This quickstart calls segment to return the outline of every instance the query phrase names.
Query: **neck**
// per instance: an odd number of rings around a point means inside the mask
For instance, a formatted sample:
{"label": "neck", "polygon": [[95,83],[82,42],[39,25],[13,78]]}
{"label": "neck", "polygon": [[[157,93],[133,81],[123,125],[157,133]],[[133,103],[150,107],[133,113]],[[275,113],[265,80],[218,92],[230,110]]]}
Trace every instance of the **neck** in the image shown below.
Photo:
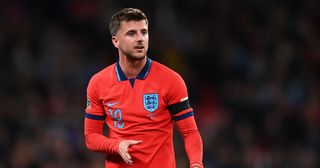
{"label": "neck", "polygon": [[146,63],[147,57],[144,58],[140,60],[132,59],[131,59],[126,56],[120,56],[119,59],[119,63],[121,68],[125,75],[128,79],[135,78],[136,78],[139,73],[142,69]]}

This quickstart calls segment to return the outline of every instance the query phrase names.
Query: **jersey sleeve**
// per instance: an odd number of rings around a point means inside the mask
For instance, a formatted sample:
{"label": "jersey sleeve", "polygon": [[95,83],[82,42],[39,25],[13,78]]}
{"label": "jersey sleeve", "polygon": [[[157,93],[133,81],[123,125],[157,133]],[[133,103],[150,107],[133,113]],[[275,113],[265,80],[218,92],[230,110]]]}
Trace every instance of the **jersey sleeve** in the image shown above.
{"label": "jersey sleeve", "polygon": [[190,163],[190,167],[197,165],[199,167],[203,168],[203,164],[202,160],[203,156],[203,145],[202,140],[195,121],[194,116],[187,118],[183,120],[176,121],[176,125],[182,136],[183,137],[185,149]]}
{"label": "jersey sleeve", "polygon": [[89,81],[89,83],[87,89],[87,105],[85,110],[86,112],[86,118],[88,118],[100,120],[104,120],[105,118],[105,116],[102,102],[100,100],[98,94],[96,90],[98,89],[96,85],[96,81],[94,77]]}
{"label": "jersey sleeve", "polygon": [[103,135],[103,129],[105,117],[105,115],[102,102],[100,101],[99,96],[97,90],[98,88],[96,84],[95,78],[93,77],[90,81],[87,88],[87,106],[85,110],[86,111],[85,115],[84,128],[84,132],[86,145],[89,150],[100,152],[109,153],[113,153],[117,152],[120,141],[114,139],[110,139]]}
{"label": "jersey sleeve", "polygon": [[183,80],[177,73],[175,73],[172,78],[170,87],[169,91],[168,102],[168,109],[171,114],[171,115],[175,121],[183,120],[184,119],[193,116],[193,109],[190,107],[189,102],[187,88],[184,81]]}
{"label": "jersey sleeve", "polygon": [[183,138],[186,152],[188,156],[190,164],[190,168],[196,165],[202,168],[203,166],[202,160],[203,156],[203,151],[202,140],[195,121],[193,110],[190,106],[188,97],[187,88],[182,78],[177,74],[175,75],[170,88],[170,94],[168,104],[168,108]]}

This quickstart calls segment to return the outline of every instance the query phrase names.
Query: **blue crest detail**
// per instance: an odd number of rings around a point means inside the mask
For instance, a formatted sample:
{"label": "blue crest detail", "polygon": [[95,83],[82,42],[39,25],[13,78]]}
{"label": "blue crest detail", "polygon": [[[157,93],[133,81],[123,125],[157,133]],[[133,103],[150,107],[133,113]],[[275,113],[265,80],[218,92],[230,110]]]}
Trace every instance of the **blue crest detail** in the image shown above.
{"label": "blue crest detail", "polygon": [[158,107],[158,94],[154,93],[156,94],[143,94],[143,98],[144,106],[145,109],[150,112],[154,112]]}

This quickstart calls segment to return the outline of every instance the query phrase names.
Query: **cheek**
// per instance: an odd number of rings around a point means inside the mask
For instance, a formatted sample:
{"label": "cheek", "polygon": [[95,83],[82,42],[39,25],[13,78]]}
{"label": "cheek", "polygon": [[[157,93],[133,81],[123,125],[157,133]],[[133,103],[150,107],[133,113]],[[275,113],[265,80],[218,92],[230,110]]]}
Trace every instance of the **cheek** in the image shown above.
{"label": "cheek", "polygon": [[122,48],[126,48],[129,47],[131,42],[127,40],[122,40],[119,44]]}
{"label": "cheek", "polygon": [[149,41],[149,36],[147,36],[146,38],[145,36],[145,41],[147,45]]}

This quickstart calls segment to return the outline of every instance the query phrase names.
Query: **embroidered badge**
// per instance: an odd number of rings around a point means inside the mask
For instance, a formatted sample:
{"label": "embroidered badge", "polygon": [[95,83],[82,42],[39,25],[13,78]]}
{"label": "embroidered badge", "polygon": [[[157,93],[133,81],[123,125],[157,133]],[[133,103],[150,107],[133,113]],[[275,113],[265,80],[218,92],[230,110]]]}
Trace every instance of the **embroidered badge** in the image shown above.
{"label": "embroidered badge", "polygon": [[154,112],[158,107],[158,94],[156,93],[152,94],[143,94],[143,98],[144,106],[145,109],[150,112]]}

